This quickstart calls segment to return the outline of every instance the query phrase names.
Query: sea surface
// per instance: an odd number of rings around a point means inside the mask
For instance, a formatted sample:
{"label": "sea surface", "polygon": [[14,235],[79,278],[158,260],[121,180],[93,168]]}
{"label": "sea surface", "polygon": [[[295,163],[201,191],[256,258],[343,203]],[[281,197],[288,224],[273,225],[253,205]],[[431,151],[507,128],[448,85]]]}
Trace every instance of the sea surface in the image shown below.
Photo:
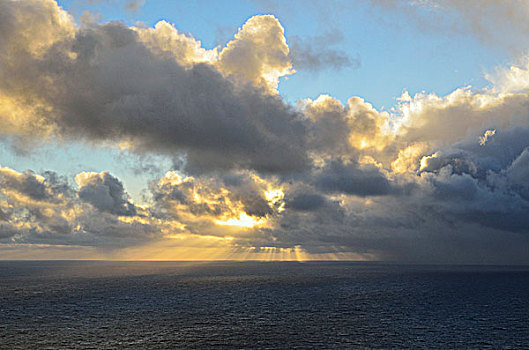
{"label": "sea surface", "polygon": [[217,262],[213,263],[161,262],[93,262],[55,261],[0,262],[0,349],[313,349],[422,349],[529,349],[529,267],[423,266],[404,266],[373,263],[297,262]]}

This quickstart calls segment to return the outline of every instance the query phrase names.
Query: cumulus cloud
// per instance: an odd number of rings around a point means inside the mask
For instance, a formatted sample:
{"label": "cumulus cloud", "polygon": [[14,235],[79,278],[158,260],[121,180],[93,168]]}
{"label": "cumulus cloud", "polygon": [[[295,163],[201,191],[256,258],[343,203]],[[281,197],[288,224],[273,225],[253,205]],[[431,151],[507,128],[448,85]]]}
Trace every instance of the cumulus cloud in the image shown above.
{"label": "cumulus cloud", "polygon": [[196,63],[205,62],[215,62],[218,58],[218,49],[208,50],[202,48],[201,42],[196,40],[188,35],[181,33],[172,25],[163,20],[156,23],[155,28],[143,27],[138,27],[133,29],[139,34],[139,39],[153,51],[160,55],[166,55],[175,59],[181,66],[191,66]]}
{"label": "cumulus cloud", "polygon": [[[278,225],[271,235],[284,244],[304,242],[306,249],[316,252],[348,249],[353,246],[356,252],[371,254],[391,260],[450,262],[526,263],[525,251],[529,246],[528,209],[525,168],[527,157],[527,91],[518,83],[516,90],[494,85],[484,89],[461,88],[445,96],[421,93],[412,97],[405,93],[400,99],[396,115],[384,115],[357,99],[352,99],[346,107],[327,96],[303,103],[304,113],[314,121],[309,139],[322,156],[308,181],[317,192],[327,197],[325,206],[317,205],[320,209],[312,211],[309,204],[301,210],[289,206],[290,198],[286,198],[287,210],[278,220]],[[508,79],[520,77],[506,74],[501,81],[508,85]],[[318,141],[320,135],[335,135],[336,139],[327,136]],[[343,156],[348,153],[354,157],[349,160]],[[333,150],[325,155],[324,149]]]}
{"label": "cumulus cloud", "polygon": [[232,41],[228,42],[225,48],[221,51],[218,64],[222,72],[244,82],[251,82],[257,86],[265,89],[274,91],[277,87],[279,77],[292,74],[292,66],[289,55],[289,49],[284,36],[284,29],[276,18],[271,15],[264,15],[251,17],[239,30]]}
{"label": "cumulus cloud", "polygon": [[389,114],[385,112],[379,112],[370,104],[360,97],[350,97],[345,107],[339,100],[327,95],[321,95],[316,100],[306,99],[300,103],[302,111],[310,122],[307,137],[311,150],[321,156],[329,156],[334,157],[355,154],[371,155],[385,150],[390,147],[395,137],[389,125]]}
{"label": "cumulus cloud", "polygon": [[128,199],[122,184],[119,180],[111,175],[107,172],[98,173],[90,172],[83,172],[75,176],[75,181],[79,187],[78,194],[79,198],[84,201],[91,204],[100,210],[123,216],[132,216],[136,215],[136,207]]}
{"label": "cumulus cloud", "polygon": [[[91,142],[115,142],[136,152],[153,152],[172,155],[186,154],[188,169],[207,171],[214,169],[247,168],[271,172],[294,171],[308,164],[304,148],[304,126],[297,113],[273,92],[279,77],[290,72],[290,62],[282,28],[274,16],[257,16],[248,21],[212,64],[202,63],[215,57],[215,53],[209,53],[191,38],[180,34],[171,26],[162,21],[153,29],[129,28],[118,22],[76,28],[70,17],[52,1],[4,2],[2,14],[7,19],[2,22],[1,58],[5,63],[0,78],[1,119],[2,133],[25,141],[38,135],[44,138],[51,136],[64,140],[81,138]],[[26,26],[39,35],[27,35]]]}
{"label": "cumulus cloud", "polygon": [[245,252],[300,249],[319,256],[350,252],[366,257],[400,261],[482,263],[528,263],[529,242],[529,128],[527,67],[523,65],[498,70],[488,77],[492,85],[482,89],[462,87],[442,97],[432,93],[403,94],[392,112],[378,110],[362,98],[353,96],[345,103],[326,95],[300,101],[296,107],[286,104],[276,90],[279,78],[293,73],[296,57],[287,44],[281,24],[271,15],[250,17],[225,47],[207,50],[190,35],[180,33],[173,25],[162,21],[152,27],[128,27],[118,22],[77,24],[52,1],[0,1],[0,134],[22,145],[47,139],[74,140],[116,146],[142,156],[166,156],[174,159],[175,167],[150,183],[145,204],[134,204],[121,181],[107,172],[82,172],[75,177],[75,184],[53,172],[37,173],[0,167],[0,239],[2,243],[96,246],[104,249],[145,245],[160,247],[163,242],[213,245],[219,243]]}
{"label": "cumulus cloud", "polygon": [[155,239],[160,236],[160,229],[148,220],[144,220],[145,214],[142,210],[138,210],[123,198],[127,196],[119,180],[107,173],[82,173],[75,178],[79,183],[79,189],[74,188],[66,179],[53,172],[45,172],[42,176],[30,171],[20,172],[4,166],[0,170],[0,203],[1,219],[0,228],[2,243],[19,244],[29,243],[34,244],[77,245],[105,247],[128,246]]}

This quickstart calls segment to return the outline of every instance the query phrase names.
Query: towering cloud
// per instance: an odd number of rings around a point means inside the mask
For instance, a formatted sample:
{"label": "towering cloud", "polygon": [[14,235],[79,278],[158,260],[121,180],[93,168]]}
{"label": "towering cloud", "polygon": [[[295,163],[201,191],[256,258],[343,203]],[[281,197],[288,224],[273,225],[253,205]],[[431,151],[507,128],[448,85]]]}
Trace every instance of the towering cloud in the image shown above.
{"label": "towering cloud", "polygon": [[289,55],[289,47],[287,46],[283,28],[279,22],[274,16],[268,15],[262,16],[255,16],[249,19],[237,33],[234,40],[230,41],[220,54],[218,65],[221,71],[225,74],[234,77],[237,81],[249,82],[268,91],[274,91],[277,87],[279,78],[292,73],[292,66]]}

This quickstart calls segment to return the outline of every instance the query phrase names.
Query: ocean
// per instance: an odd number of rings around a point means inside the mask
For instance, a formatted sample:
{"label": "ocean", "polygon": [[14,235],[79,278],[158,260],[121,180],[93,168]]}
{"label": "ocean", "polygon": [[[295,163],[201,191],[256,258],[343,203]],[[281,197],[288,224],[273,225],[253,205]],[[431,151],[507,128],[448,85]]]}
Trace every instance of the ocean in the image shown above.
{"label": "ocean", "polygon": [[85,261],[0,261],[0,349],[327,349],[529,349],[529,267],[463,266],[421,266],[347,262],[107,262]]}

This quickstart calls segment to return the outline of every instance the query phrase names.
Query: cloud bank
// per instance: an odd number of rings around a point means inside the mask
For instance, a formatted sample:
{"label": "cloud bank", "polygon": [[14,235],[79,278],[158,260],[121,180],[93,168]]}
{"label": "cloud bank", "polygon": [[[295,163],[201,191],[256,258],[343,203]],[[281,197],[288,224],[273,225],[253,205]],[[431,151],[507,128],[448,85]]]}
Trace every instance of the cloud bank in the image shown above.
{"label": "cloud bank", "polygon": [[181,246],[196,250],[217,247],[237,253],[236,258],[267,257],[299,258],[300,254],[320,258],[347,257],[413,262],[457,263],[529,263],[529,78],[529,67],[524,65],[500,69],[488,77],[492,85],[484,89],[460,88],[445,96],[424,93],[401,96],[394,112],[379,111],[361,97],[351,97],[345,104],[329,95],[302,100],[295,107],[284,102],[276,89],[281,78],[295,73],[296,64],[350,64],[331,57],[327,47],[316,40],[304,49],[318,60],[303,63],[288,45],[281,23],[272,15],[252,16],[224,47],[207,50],[193,37],[180,33],[164,20],[152,27],[128,27],[119,22],[78,24],[52,0],[0,1],[0,9],[0,136],[18,147],[38,153],[40,144],[56,139],[65,144],[73,140],[114,147],[142,155],[161,155],[174,159],[174,168],[148,184],[146,203],[136,204],[127,194],[125,184],[108,172],[82,172],[70,180],[52,172],[17,171],[6,166],[0,168],[0,244],[15,247],[31,245],[90,247],[102,250],[138,252],[149,249],[153,253]]}

